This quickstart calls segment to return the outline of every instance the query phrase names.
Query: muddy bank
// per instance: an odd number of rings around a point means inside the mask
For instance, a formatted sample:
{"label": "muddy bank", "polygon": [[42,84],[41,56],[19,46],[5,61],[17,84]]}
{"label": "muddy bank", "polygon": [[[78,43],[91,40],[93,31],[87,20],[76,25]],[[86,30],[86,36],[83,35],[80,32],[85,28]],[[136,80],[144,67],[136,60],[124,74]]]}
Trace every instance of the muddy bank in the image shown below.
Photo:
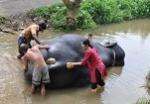
{"label": "muddy bank", "polygon": [[10,33],[13,34],[20,30],[24,29],[26,26],[34,22],[37,22],[38,21],[37,18],[34,18],[28,17],[27,13],[30,9],[37,8],[43,6],[52,5],[56,3],[60,3],[63,1],[59,0],[43,0],[45,1],[37,0],[20,0],[22,1],[18,0],[0,0],[0,34],[6,33]]}
{"label": "muddy bank", "polygon": [[[150,1],[148,0],[143,0],[139,2],[134,0],[128,0],[128,2],[115,0],[113,1],[108,1],[102,0],[102,2],[99,2],[99,0],[95,0],[91,1],[92,0],[85,0],[87,1],[83,1],[80,5],[80,8],[77,13],[75,22],[73,26],[68,26],[69,23],[72,23],[70,22],[66,22],[68,21],[67,16],[68,11],[64,5],[63,4],[59,5],[47,6],[37,8],[27,13],[23,13],[10,17],[10,21],[6,23],[7,25],[2,24],[4,28],[1,27],[1,30],[5,30],[5,28],[10,28],[16,31],[21,30],[28,25],[33,22],[35,22],[39,21],[39,19],[43,18],[47,20],[49,25],[54,29],[67,30],[85,29],[94,28],[98,25],[107,24],[131,20],[142,18],[148,18],[150,17],[149,13],[150,8],[149,7]],[[73,12],[72,15],[75,15]],[[129,6],[124,6],[127,5]],[[142,9],[137,9],[140,8]],[[135,8],[136,6],[136,10]]]}
{"label": "muddy bank", "polygon": [[37,23],[41,20],[43,20],[42,18],[38,17],[32,18],[32,17],[27,14],[29,13],[20,13],[20,14],[9,16],[0,16],[0,33],[9,33],[14,34],[19,31],[24,29],[25,28],[29,25],[33,23]]}

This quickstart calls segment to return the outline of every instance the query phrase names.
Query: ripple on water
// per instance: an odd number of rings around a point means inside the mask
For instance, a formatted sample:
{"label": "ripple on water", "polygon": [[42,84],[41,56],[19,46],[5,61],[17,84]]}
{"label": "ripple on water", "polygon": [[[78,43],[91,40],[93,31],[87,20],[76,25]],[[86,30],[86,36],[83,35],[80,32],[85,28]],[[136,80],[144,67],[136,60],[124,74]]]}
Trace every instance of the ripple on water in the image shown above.
{"label": "ripple on water", "polygon": [[0,104],[23,104],[23,97],[22,93],[23,87],[21,87],[21,83],[22,83],[20,79],[22,79],[23,80],[21,76],[21,75],[23,76],[21,73],[20,75],[21,71],[17,69],[19,68],[19,66],[16,60],[14,60],[13,56],[8,53],[9,52],[5,52],[3,53],[2,51],[3,55],[1,53],[0,64],[0,84],[1,82],[0,89]]}

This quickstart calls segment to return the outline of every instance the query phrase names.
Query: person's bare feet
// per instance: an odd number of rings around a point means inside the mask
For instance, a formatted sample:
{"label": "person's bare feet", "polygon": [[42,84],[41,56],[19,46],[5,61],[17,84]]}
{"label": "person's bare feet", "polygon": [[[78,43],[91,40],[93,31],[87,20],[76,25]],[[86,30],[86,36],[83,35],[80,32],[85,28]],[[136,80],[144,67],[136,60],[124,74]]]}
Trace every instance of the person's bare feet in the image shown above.
{"label": "person's bare feet", "polygon": [[97,88],[93,89],[91,89],[92,94],[93,93],[97,92]]}
{"label": "person's bare feet", "polygon": [[44,96],[46,95],[45,85],[43,83],[41,86],[41,95]]}
{"label": "person's bare feet", "polygon": [[99,90],[100,89],[104,89],[105,86],[102,86],[98,85]]}

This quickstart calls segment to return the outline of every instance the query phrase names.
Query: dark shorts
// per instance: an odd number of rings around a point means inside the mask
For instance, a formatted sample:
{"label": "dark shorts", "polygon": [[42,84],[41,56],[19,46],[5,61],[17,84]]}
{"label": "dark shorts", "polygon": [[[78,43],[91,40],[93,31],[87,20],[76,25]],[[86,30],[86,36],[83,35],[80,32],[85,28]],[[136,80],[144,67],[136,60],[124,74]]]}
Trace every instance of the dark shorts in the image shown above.
{"label": "dark shorts", "polygon": [[101,75],[97,69],[96,71],[96,76],[97,82],[95,83],[91,83],[91,89],[96,89],[97,88],[97,84],[101,86],[104,86],[105,84],[104,80],[101,78]]}
{"label": "dark shorts", "polygon": [[17,39],[18,43],[18,50],[20,54],[21,55],[17,56],[21,58],[24,54],[21,49],[21,47],[20,49],[21,44],[28,44],[27,41],[27,39],[23,36],[19,36],[18,41]]}
{"label": "dark shorts", "polygon": [[20,54],[19,57],[22,57],[24,55],[20,47],[22,43],[23,44],[28,44],[27,41],[27,39],[23,36],[19,36],[18,41],[17,39],[18,43],[18,50]]}
{"label": "dark shorts", "polygon": [[18,39],[18,46],[20,47],[21,44],[27,44],[27,40],[24,36],[20,36]]}

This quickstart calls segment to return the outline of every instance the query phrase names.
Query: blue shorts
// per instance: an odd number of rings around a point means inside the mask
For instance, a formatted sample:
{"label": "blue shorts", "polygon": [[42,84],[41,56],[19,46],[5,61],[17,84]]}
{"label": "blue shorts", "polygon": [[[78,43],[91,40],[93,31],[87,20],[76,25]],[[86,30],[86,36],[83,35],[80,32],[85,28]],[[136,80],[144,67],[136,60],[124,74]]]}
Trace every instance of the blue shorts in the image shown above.
{"label": "blue shorts", "polygon": [[19,36],[18,41],[18,50],[21,56],[23,56],[24,55],[20,47],[22,43],[23,44],[28,44],[27,41],[27,39],[23,36]]}
{"label": "blue shorts", "polygon": [[18,46],[20,46],[22,44],[27,44],[27,40],[24,36],[20,36],[18,39]]}

